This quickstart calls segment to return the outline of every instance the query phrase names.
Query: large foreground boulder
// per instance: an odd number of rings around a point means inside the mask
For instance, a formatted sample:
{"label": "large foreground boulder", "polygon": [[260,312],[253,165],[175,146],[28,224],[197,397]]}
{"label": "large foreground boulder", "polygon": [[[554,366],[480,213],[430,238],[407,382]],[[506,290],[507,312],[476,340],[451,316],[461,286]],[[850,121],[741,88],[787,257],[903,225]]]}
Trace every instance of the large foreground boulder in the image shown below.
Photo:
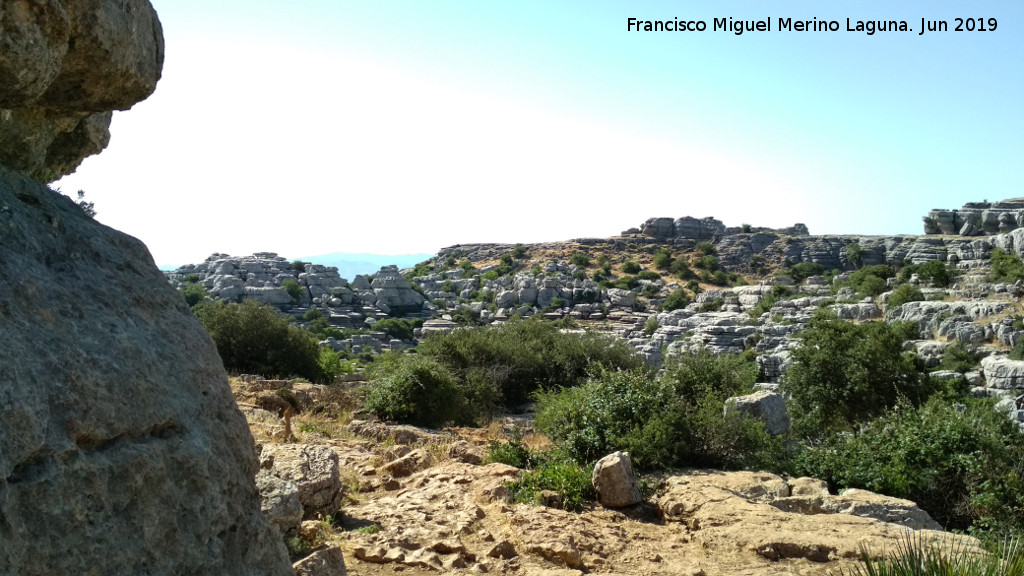
{"label": "large foreground boulder", "polygon": [[280,534],[263,519],[254,479],[258,465],[252,437],[232,396],[216,347],[160,272],[142,242],[94,222],[71,201],[26,177],[0,168],[0,561],[0,572],[25,576],[64,574],[153,574],[284,575],[293,573]]}

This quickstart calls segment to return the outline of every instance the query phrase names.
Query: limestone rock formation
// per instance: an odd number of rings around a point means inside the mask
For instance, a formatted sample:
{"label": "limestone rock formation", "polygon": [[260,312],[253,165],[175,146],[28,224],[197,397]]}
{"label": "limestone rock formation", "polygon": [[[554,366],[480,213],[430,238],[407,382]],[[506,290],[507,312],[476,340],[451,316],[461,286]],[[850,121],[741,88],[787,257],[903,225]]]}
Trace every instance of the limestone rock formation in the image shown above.
{"label": "limestone rock formation", "polygon": [[592,477],[592,482],[597,494],[599,503],[605,507],[616,508],[635,505],[643,500],[636,481],[629,453],[620,451],[608,455],[598,461],[595,465]]}
{"label": "limestone rock formation", "polygon": [[[0,564],[4,573],[26,576],[57,574],[290,574],[291,570],[281,537],[262,517],[254,478],[258,465],[252,437],[233,398],[215,346],[156,267],[143,243],[91,220],[76,204],[23,175],[0,168],[0,361],[0,506]],[[55,2],[43,2],[31,10],[20,2],[5,2],[2,9],[41,15],[60,6]]]}
{"label": "limestone rock formation", "polygon": [[765,424],[765,429],[769,434],[778,435],[786,433],[790,426],[790,418],[784,399],[781,394],[766,391],[762,391],[747,395],[729,398],[725,403],[724,414],[737,413],[760,420]]}
{"label": "limestone rock formation", "polygon": [[260,457],[264,467],[269,469],[271,474],[296,485],[304,519],[313,519],[320,515],[326,517],[339,510],[342,493],[342,488],[338,470],[338,455],[327,446],[298,444],[268,444],[264,445]]}
{"label": "limestone rock formation", "polygon": [[161,74],[164,52],[162,28],[155,12],[148,0],[14,0],[0,3],[0,164],[26,173],[39,181],[51,181],[74,171],[83,158],[101,151],[108,144],[111,110],[126,110],[152,93]]}
{"label": "limestone rock formation", "polygon": [[965,204],[962,208],[954,210],[934,209],[924,217],[924,234],[962,235],[960,236],[993,235],[1009,232],[1018,228],[1024,223],[1024,198],[1016,198],[993,203],[986,202],[974,202]]}

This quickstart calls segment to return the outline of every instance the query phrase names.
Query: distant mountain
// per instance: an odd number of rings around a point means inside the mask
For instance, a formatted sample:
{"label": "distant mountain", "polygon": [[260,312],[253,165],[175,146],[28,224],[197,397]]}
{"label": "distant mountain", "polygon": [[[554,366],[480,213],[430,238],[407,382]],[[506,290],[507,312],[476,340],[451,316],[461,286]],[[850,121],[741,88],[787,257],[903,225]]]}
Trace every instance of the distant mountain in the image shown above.
{"label": "distant mountain", "polygon": [[305,256],[297,259],[317,264],[338,267],[340,277],[351,280],[357,275],[375,274],[382,266],[395,265],[401,269],[411,267],[418,263],[433,257],[436,254],[418,254],[386,255],[367,253],[349,253],[338,252],[313,256]]}

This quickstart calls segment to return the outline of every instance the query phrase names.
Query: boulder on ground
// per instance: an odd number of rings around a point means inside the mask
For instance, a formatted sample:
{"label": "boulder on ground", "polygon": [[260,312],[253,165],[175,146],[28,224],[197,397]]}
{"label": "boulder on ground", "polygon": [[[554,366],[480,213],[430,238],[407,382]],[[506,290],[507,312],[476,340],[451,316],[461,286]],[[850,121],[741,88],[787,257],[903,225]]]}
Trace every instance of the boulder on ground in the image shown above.
{"label": "boulder on ground", "polygon": [[595,464],[592,479],[593,486],[597,492],[599,502],[602,506],[613,508],[632,506],[642,501],[642,496],[636,481],[629,453],[619,451],[604,457]]}
{"label": "boulder on ground", "polygon": [[318,515],[329,516],[338,510],[343,495],[338,466],[340,462],[337,455],[329,446],[308,444],[268,444],[263,446],[261,455],[264,465],[274,476],[294,483],[298,490],[298,494],[303,510],[303,519],[313,519]]}
{"label": "boulder on ground", "polygon": [[780,435],[786,433],[790,426],[790,419],[783,395],[765,390],[744,396],[732,397],[726,400],[724,410],[725,415],[736,413],[760,420],[764,423],[766,431],[773,435]]}

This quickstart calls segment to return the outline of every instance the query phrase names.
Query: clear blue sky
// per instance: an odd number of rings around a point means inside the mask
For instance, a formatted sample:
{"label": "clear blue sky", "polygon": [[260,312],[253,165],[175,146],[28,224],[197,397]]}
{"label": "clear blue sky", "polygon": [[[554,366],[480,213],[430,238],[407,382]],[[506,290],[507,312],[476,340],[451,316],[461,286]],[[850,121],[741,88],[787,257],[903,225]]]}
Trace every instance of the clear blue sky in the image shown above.
{"label": "clear blue sky", "polygon": [[[67,193],[82,188],[97,205],[100,220],[143,239],[161,265],[199,261],[213,251],[240,254],[267,249],[292,257],[336,251],[390,253],[430,252],[453,243],[537,241],[611,235],[653,216],[716,216],[728,225],[808,225],[812,233],[920,234],[920,217],[932,207],[955,208],[967,201],[1024,196],[1024,1],[721,0],[698,2],[395,0],[218,1],[155,0],[168,43],[164,77],[152,98],[114,117],[112,146],[58,184]],[[705,20],[707,32],[626,32],[627,17],[645,20]],[[778,18],[838,20],[839,32],[778,32]],[[772,32],[712,32],[714,17],[772,21]],[[907,20],[912,32],[846,32],[846,20]],[[995,32],[953,32],[956,17],[997,18]],[[949,21],[950,31],[919,34],[922,19]]]}

